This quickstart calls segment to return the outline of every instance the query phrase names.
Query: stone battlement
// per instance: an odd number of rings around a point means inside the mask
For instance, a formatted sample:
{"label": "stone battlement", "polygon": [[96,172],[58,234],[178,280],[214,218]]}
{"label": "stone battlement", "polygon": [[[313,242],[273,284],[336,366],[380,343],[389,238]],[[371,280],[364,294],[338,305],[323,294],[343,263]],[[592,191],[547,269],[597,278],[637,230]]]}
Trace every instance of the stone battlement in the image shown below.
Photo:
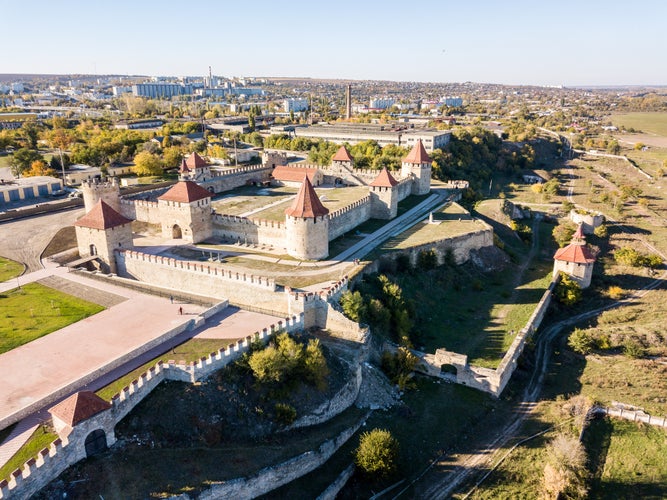
{"label": "stone battlement", "polygon": [[370,195],[366,195],[366,196],[352,203],[329,214],[329,219],[333,219],[342,215],[348,212],[366,204],[371,203],[371,199]]}
{"label": "stone battlement", "polygon": [[214,276],[223,279],[237,281],[245,284],[263,288],[273,291],[276,289],[275,280],[270,278],[234,271],[222,269],[218,267],[191,261],[185,261],[167,257],[159,256],[131,250],[121,250],[117,252],[123,259],[139,261],[166,266],[171,268]]}
{"label": "stone battlement", "polygon": [[248,166],[244,166],[236,167],[222,171],[211,171],[212,175],[216,178],[230,176],[239,174],[259,171],[271,168],[264,165],[250,165]]}
{"label": "stone battlement", "polygon": [[120,201],[121,205],[133,206],[132,205],[137,207],[156,208],[158,207],[158,202],[149,201],[143,200],[136,200],[121,198]]}
{"label": "stone battlement", "polygon": [[116,190],[120,188],[119,183],[117,177],[112,177],[105,180],[106,181],[94,180],[83,180],[81,184],[82,188],[97,190],[111,189]]}
{"label": "stone battlement", "polygon": [[[293,332],[303,328],[303,315],[285,318],[237,342],[190,363],[170,361],[166,364],[160,361],[111,398],[112,407],[93,416],[91,420],[112,422],[111,428],[123,418],[153,390],[162,380],[177,380],[189,382],[195,382],[224,367],[248,351],[252,343],[257,340],[265,342],[274,334],[282,331]],[[36,457],[27,461],[23,467],[14,471],[7,480],[0,481],[0,499],[5,499],[17,494],[22,498],[30,497],[69,467],[83,458],[76,450],[81,444],[64,437],[56,439],[49,447],[41,450]],[[85,433],[78,438],[85,440]],[[75,437],[73,432],[70,437]]]}

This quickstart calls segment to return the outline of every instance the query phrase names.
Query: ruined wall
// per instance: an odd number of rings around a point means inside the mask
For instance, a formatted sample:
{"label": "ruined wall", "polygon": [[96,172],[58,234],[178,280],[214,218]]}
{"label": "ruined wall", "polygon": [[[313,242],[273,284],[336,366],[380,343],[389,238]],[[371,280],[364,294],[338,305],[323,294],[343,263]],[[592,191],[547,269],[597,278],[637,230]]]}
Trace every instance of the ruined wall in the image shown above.
{"label": "ruined wall", "polygon": [[353,229],[360,224],[368,220],[371,215],[371,199],[370,195],[366,195],[365,197],[347,206],[333,212],[329,213],[329,225],[328,242]]}
{"label": "ruined wall", "polygon": [[115,253],[120,276],[147,282],[161,287],[209,296],[252,307],[261,307],[286,314],[288,307],[283,293],[277,293],[274,279],[234,271],[210,264],[179,260],[132,251],[123,251]]}
{"label": "ruined wall", "polygon": [[354,435],[364,422],[365,418],[354,426],[347,429],[334,438],[325,442],[315,450],[306,452],[278,465],[265,468],[250,476],[213,484],[209,489],[202,492],[198,500],[209,500],[223,498],[254,498],[269,492],[310,472],[325,463],[350,437]]}

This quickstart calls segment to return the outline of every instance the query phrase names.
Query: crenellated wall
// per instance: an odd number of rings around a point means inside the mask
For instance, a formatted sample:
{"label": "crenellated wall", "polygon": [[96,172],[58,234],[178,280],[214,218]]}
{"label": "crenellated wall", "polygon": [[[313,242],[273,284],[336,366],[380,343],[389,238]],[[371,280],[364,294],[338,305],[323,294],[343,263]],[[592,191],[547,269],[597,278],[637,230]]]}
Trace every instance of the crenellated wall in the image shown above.
{"label": "crenellated wall", "polygon": [[108,447],[115,443],[114,428],[129,412],[147,396],[164,380],[177,380],[189,382],[195,382],[226,366],[247,351],[255,340],[267,341],[273,334],[282,331],[294,332],[303,328],[302,317],[293,316],[277,322],[250,336],[189,364],[170,361],[166,364],[159,362],[111,398],[111,407],[78,424],[73,428],[66,428],[62,435],[47,448],[41,450],[36,458],[31,459],[21,468],[13,472],[8,480],[0,481],[0,500],[14,496],[27,499],[55,478],[67,468],[86,457],[85,439],[93,430],[102,429],[105,433]]}
{"label": "crenellated wall", "polygon": [[283,294],[276,292],[277,288],[274,279],[240,272],[205,263],[180,260],[133,251],[122,251],[115,254],[120,277],[127,277],[150,283],[165,288],[227,299],[234,303],[287,312],[287,304]]}
{"label": "crenellated wall", "polygon": [[260,219],[252,219],[233,215],[215,214],[213,217],[213,234],[217,237],[224,238],[229,241],[238,242],[244,244],[258,244],[283,249],[286,247],[285,236],[285,225],[283,222]]}
{"label": "crenellated wall", "polygon": [[204,182],[199,183],[202,187],[215,193],[225,192],[245,185],[251,182],[263,182],[269,180],[272,169],[269,165],[253,165],[249,166],[243,166],[225,170],[221,172],[217,171],[211,171],[213,178]]}
{"label": "crenellated wall", "polygon": [[329,213],[329,235],[328,240],[330,241],[353,229],[360,224],[368,220],[371,215],[371,196],[366,194],[362,199],[358,200],[347,206],[333,212]]}
{"label": "crenellated wall", "polygon": [[127,218],[144,222],[153,223],[160,223],[160,215],[158,203],[156,202],[141,200],[135,200],[122,198],[120,202],[120,213]]}

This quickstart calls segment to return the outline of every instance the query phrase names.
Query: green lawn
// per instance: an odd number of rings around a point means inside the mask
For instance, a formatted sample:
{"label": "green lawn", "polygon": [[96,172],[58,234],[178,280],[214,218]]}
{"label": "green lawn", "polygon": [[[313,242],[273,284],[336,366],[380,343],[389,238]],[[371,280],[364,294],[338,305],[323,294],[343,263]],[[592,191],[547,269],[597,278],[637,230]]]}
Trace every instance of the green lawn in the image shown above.
{"label": "green lawn", "polygon": [[667,440],[665,431],[659,428],[614,418],[596,420],[591,425],[586,434],[587,447],[592,461],[595,465],[593,472],[594,476],[591,486],[590,497],[598,499],[638,498],[667,498]]}
{"label": "green lawn", "polygon": [[614,114],[611,121],[617,126],[623,126],[627,128],[634,128],[635,130],[667,137],[667,113],[655,112],[633,112],[635,113]]}
{"label": "green lawn", "polygon": [[4,479],[8,479],[11,473],[18,468],[22,468],[23,464],[32,458],[35,458],[41,450],[48,447],[52,442],[56,440],[58,436],[54,431],[43,425],[40,425],[29,439],[6,464],[0,467],[0,480]]}
{"label": "green lawn", "polygon": [[187,363],[196,361],[231,344],[235,344],[238,339],[199,339],[193,338],[177,346],[173,349],[153,359],[106,386],[97,391],[96,394],[102,398],[110,401],[112,397],[155,365],[160,361],[167,362],[172,359],[177,362],[184,361]]}
{"label": "green lawn", "polygon": [[0,353],[3,353],[104,310],[102,306],[73,297],[37,283],[30,283],[0,295]]}
{"label": "green lawn", "polygon": [[24,269],[23,264],[7,259],[0,257],[0,282],[4,282],[21,275]]}

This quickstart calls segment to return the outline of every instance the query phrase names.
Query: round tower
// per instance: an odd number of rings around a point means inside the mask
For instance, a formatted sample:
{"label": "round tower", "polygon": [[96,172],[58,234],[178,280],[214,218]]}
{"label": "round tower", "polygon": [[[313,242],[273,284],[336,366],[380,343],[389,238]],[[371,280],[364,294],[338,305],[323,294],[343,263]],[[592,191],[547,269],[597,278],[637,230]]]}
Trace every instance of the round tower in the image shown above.
{"label": "round tower", "polygon": [[104,181],[93,180],[89,181],[83,181],[81,186],[86,214],[101,200],[113,208],[116,212],[120,212],[120,187],[117,178],[108,178]]}
{"label": "round tower", "polygon": [[311,260],[325,259],[328,255],[329,229],[328,210],[320,201],[309,179],[305,176],[303,183],[292,205],[286,211],[286,243],[287,253],[295,258]]}

